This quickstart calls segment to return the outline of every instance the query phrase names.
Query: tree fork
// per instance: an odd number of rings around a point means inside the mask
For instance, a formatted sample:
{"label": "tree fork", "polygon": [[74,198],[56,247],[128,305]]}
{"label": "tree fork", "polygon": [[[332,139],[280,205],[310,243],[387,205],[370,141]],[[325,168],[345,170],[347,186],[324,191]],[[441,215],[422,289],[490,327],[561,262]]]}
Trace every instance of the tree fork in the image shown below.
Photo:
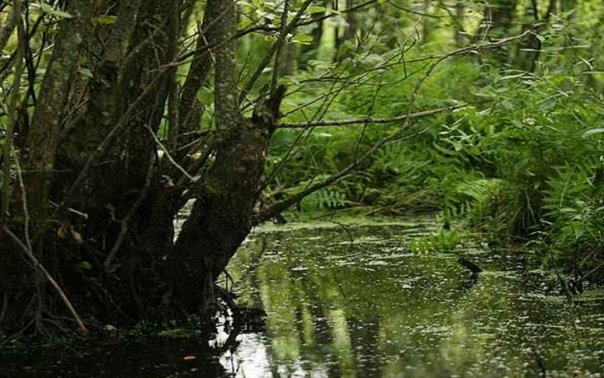
{"label": "tree fork", "polygon": [[218,147],[215,161],[202,182],[194,188],[196,200],[191,213],[183,227],[168,263],[174,293],[178,301],[185,310],[191,312],[207,312],[214,299],[214,282],[250,231],[253,224],[253,209],[259,194],[266,155],[271,137],[277,126],[280,104],[286,89],[279,87],[264,101],[259,101],[251,120],[242,118],[239,108],[239,98],[236,84],[235,45],[229,38],[236,33],[236,6],[234,0],[209,0],[208,7],[214,6],[223,19],[209,36],[211,45],[219,39],[226,40],[216,52],[215,83],[215,102],[217,127],[223,135],[222,142]]}

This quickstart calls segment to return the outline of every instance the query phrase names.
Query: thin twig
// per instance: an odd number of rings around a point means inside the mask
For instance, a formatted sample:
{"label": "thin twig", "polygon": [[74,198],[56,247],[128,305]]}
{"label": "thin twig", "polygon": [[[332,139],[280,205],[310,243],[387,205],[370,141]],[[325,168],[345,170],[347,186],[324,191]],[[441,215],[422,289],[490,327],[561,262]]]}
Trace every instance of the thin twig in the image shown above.
{"label": "thin twig", "polygon": [[50,283],[52,287],[56,290],[61,299],[72,315],[81,331],[88,332],[86,327],[68,297],[57,282],[48,271],[35,256],[31,250],[9,229],[5,225],[2,229],[26,255],[31,261],[36,269],[40,271]]}
{"label": "thin twig", "polygon": [[309,7],[313,0],[306,0],[302,5],[290,23],[284,28],[282,30],[277,39],[270,48],[253,74],[240,93],[239,101],[241,104],[264,70],[270,63],[274,55],[277,51],[284,43],[288,34],[292,32],[298,25],[299,21],[308,7]]}
{"label": "thin twig", "polygon": [[158,146],[164,153],[169,162],[176,168],[188,179],[192,182],[196,182],[195,178],[190,175],[182,166],[177,163],[171,155],[168,150],[161,142],[157,137],[151,128],[147,125],[146,128],[148,130],[155,142]]}
{"label": "thin twig", "polygon": [[139,197],[133,205],[131,206],[126,215],[121,221],[121,229],[116,241],[111,250],[104,261],[103,266],[105,270],[108,270],[114,258],[124,242],[128,232],[130,223],[132,219],[142,205],[147,196],[153,174],[153,169],[155,154],[152,154],[145,180],[144,186]]}
{"label": "thin twig", "polygon": [[277,128],[290,129],[305,128],[309,127],[326,126],[343,126],[352,125],[375,124],[389,124],[410,119],[415,119],[441,113],[451,112],[465,107],[467,105],[457,105],[455,106],[426,110],[410,114],[406,114],[401,116],[386,118],[377,118],[369,117],[354,119],[330,120],[323,120],[311,122],[287,123],[282,123]]}

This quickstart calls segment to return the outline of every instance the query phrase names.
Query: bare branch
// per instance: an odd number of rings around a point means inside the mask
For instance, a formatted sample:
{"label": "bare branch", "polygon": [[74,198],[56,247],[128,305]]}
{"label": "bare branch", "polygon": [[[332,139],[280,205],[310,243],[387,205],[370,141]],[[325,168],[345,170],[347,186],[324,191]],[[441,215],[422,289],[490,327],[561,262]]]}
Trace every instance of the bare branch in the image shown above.
{"label": "bare branch", "polygon": [[294,123],[283,123],[278,126],[278,128],[287,129],[302,129],[310,127],[325,126],[331,127],[352,125],[375,124],[389,124],[410,119],[415,119],[429,116],[437,114],[450,112],[465,107],[465,105],[456,105],[458,106],[453,106],[422,111],[407,115],[407,114],[400,116],[388,118],[377,118],[369,117],[353,119],[331,120],[325,120]]}
{"label": "bare branch", "polygon": [[176,168],[188,179],[192,182],[196,181],[194,177],[193,177],[180,165],[176,162],[170,154],[168,150],[161,142],[157,137],[152,129],[148,126],[146,126],[146,127],[157,145],[164,153],[169,162]]}

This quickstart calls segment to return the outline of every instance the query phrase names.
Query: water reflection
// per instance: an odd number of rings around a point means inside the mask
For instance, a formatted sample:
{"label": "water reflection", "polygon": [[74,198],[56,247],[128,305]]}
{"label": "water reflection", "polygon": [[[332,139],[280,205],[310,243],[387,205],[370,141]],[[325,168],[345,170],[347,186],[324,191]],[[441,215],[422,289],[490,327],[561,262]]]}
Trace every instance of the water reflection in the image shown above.
{"label": "water reflection", "polygon": [[[0,356],[0,377],[223,377],[542,377],[599,377],[604,370],[604,294],[595,292],[585,294],[573,305],[568,304],[565,297],[557,294],[557,282],[538,270],[530,271],[530,258],[506,252],[487,252],[467,247],[450,254],[410,253],[408,246],[412,238],[432,228],[430,224],[390,225],[384,226],[366,226],[295,229],[257,233],[244,246],[229,269],[241,304],[256,310],[247,312],[249,316],[268,314],[265,331],[247,329],[238,338],[239,346],[218,356],[208,346],[207,341],[176,333],[169,337],[134,342],[116,339],[85,348],[37,351],[33,354],[7,359]],[[456,261],[462,255],[483,269],[476,277]]]}
{"label": "water reflection", "polygon": [[[255,306],[262,306],[268,314],[268,328],[262,335],[243,335],[244,342],[236,352],[238,364],[232,372],[235,376],[382,377],[429,377],[574,376],[595,376],[604,369],[604,298],[571,306],[558,296],[545,295],[548,283],[540,272],[529,273],[525,270],[526,258],[512,255],[487,253],[477,250],[456,251],[470,257],[484,270],[478,278],[456,262],[460,254],[411,254],[406,247],[418,228],[391,225],[387,227],[355,227],[345,232],[340,228],[311,229],[257,234],[245,247],[231,267],[231,275],[244,281],[241,300]],[[249,262],[258,259],[261,252],[261,262],[256,269],[249,269]]]}

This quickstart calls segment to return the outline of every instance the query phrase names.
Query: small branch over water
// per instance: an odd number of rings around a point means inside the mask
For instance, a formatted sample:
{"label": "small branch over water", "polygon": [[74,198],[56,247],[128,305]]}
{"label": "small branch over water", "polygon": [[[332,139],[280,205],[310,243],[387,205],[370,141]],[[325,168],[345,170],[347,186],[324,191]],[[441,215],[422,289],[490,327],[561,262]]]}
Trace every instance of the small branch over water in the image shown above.
{"label": "small branch over water", "polygon": [[379,118],[369,117],[352,119],[330,120],[324,120],[294,123],[282,123],[277,128],[290,129],[323,126],[345,126],[352,125],[375,124],[388,124],[409,119],[415,119],[437,114],[451,112],[465,107],[465,105],[458,105],[449,107],[427,110],[418,112],[407,115],[407,114],[401,116],[386,118]]}

